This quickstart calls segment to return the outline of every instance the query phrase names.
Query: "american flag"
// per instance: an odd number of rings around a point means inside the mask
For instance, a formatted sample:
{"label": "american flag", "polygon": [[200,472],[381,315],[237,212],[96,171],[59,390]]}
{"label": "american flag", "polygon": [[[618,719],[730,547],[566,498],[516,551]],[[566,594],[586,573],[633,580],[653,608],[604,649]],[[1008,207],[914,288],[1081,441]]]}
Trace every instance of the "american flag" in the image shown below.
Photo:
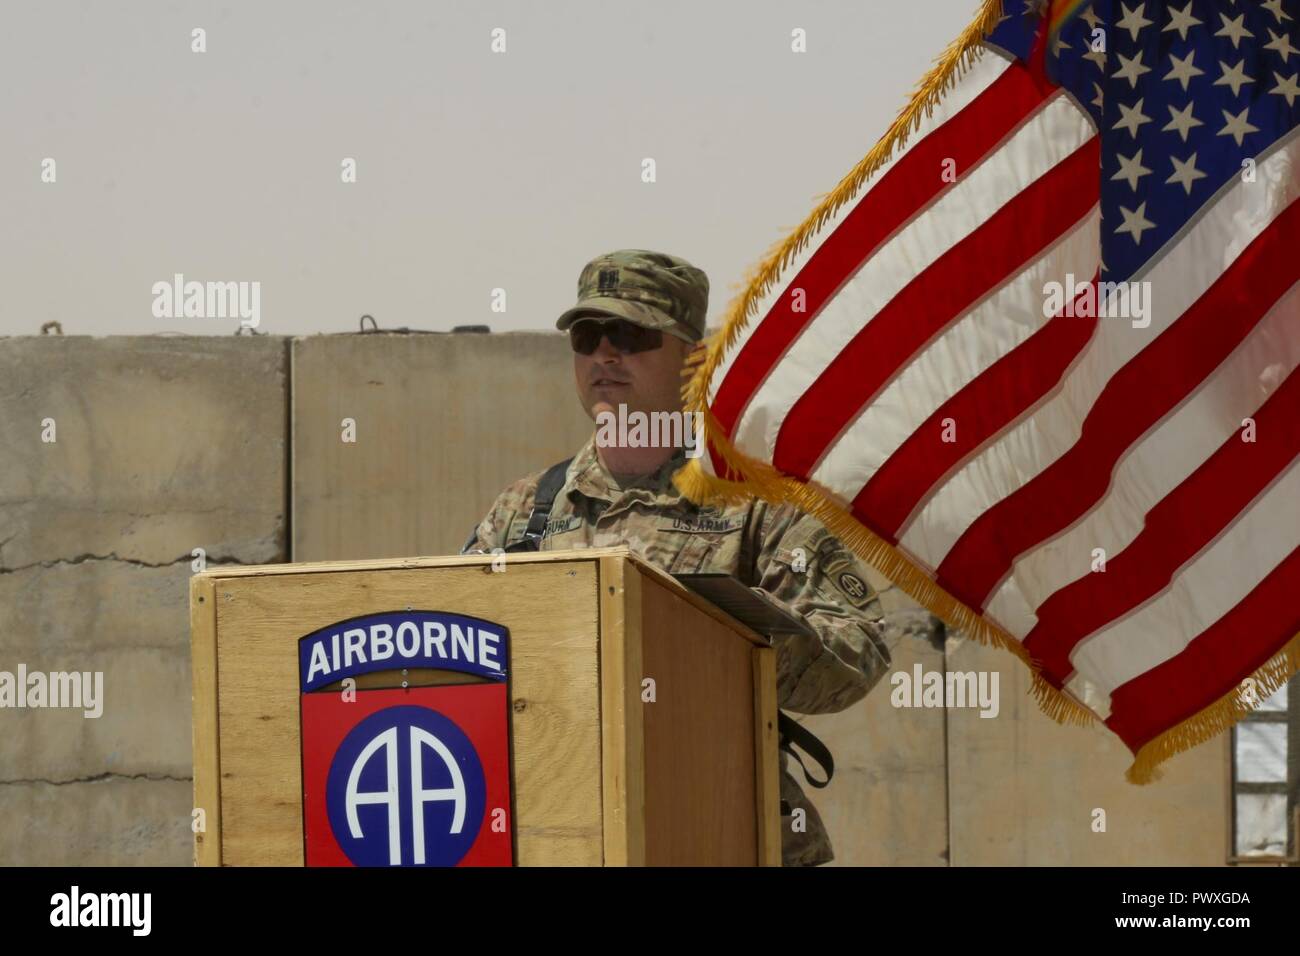
{"label": "american flag", "polygon": [[1153,780],[1160,761],[1223,730],[1300,667],[1300,134],[1300,0],[1101,0],[1048,3],[991,2],[936,66],[884,139],[796,231],[761,261],[687,385],[688,402],[705,415],[710,451],[678,477],[693,497],[748,493],[797,502],[950,623],[1015,652],[1034,669],[1038,701],[1058,720],[1103,721],[1136,755],[1129,780]]}

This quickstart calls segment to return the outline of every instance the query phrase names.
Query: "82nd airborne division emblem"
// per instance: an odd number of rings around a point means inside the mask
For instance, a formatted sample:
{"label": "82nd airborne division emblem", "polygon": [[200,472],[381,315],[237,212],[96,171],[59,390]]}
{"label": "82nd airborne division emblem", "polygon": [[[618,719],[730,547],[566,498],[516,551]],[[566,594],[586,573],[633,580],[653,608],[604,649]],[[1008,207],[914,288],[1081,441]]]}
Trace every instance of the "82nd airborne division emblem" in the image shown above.
{"label": "82nd airborne division emblem", "polygon": [[510,779],[507,629],[490,621],[444,612],[410,611],[369,615],[325,627],[299,640],[304,842],[307,866],[510,866],[513,861],[513,830]]}

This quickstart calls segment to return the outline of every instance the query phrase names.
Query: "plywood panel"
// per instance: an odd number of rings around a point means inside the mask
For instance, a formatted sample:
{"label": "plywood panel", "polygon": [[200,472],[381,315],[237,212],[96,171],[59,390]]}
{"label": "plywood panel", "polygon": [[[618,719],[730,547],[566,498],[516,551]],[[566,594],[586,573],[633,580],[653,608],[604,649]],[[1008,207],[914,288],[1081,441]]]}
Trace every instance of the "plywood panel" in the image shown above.
{"label": "plywood panel", "polygon": [[193,720],[192,726],[194,765],[193,788],[195,808],[203,811],[204,829],[195,832],[193,858],[195,865],[210,866],[220,865],[220,769],[217,743],[219,739],[218,710],[215,581],[210,576],[191,578],[190,599]]}
{"label": "plywood panel", "polygon": [[758,853],[760,866],[782,866],[780,821],[780,777],[778,714],[776,674],[776,653],[774,649],[751,648],[753,666],[756,785],[756,811],[758,818]]}
{"label": "plywood panel", "polygon": [[629,568],[624,557],[604,558],[600,563],[599,594],[601,609],[600,676],[604,864],[608,866],[644,866],[646,861],[644,724],[638,692],[643,663],[642,624],[639,614],[641,591],[639,576]]}
{"label": "plywood panel", "polygon": [[719,619],[700,613],[687,599],[655,578],[638,574],[642,590],[642,675],[655,681],[656,701],[640,705],[644,725],[646,862],[651,865],[755,865],[758,861],[754,713],[753,644]]}
{"label": "plywood panel", "polygon": [[388,570],[259,575],[247,574],[216,581],[221,747],[223,863],[301,865],[302,855],[297,639],[314,630],[353,616],[403,608],[454,611],[502,623],[510,628],[517,860],[520,865],[599,865],[602,861],[598,706],[596,561],[515,563],[499,574],[484,565]]}

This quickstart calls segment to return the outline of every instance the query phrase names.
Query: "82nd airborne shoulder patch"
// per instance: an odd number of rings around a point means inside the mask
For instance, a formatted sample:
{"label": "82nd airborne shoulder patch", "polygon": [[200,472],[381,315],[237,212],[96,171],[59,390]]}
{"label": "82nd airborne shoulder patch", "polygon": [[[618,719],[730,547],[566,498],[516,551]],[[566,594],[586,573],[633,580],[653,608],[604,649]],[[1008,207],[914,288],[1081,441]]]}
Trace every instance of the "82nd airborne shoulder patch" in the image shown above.
{"label": "82nd airborne shoulder patch", "polygon": [[855,608],[864,609],[874,596],[873,590],[860,571],[857,561],[847,551],[836,551],[826,556],[823,561],[822,572],[826,581],[830,583],[837,593]]}

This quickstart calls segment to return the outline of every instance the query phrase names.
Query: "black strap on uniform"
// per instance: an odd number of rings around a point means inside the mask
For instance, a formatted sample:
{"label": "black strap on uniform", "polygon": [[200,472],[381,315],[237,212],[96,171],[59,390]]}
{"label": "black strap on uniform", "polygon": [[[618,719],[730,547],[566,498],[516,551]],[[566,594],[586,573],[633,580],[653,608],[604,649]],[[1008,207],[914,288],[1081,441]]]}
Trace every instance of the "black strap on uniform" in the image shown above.
{"label": "black strap on uniform", "polygon": [[[779,749],[790,755],[800,766],[808,783],[815,788],[825,788],[834,774],[834,761],[829,749],[814,734],[783,711],[778,711]],[[825,779],[820,781],[812,777],[800,756],[794,749],[795,744],[799,747],[820,766],[825,775]]]}
{"label": "black strap on uniform", "polygon": [[507,544],[504,552],[537,551],[540,546],[554,501],[564,483],[569,465],[573,459],[571,458],[552,466],[542,475],[535,490],[534,503],[524,535],[519,541]]}

